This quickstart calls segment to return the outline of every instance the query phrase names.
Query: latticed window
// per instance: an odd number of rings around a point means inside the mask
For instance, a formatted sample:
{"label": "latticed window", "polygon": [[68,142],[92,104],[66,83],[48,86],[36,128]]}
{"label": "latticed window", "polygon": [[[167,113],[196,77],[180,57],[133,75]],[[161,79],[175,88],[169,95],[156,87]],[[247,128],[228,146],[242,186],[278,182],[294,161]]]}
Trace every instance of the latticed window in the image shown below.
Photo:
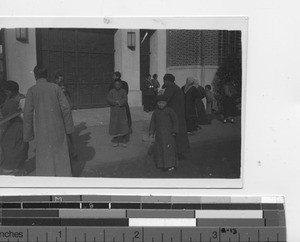
{"label": "latticed window", "polygon": [[221,30],[223,31],[219,31],[219,64],[229,56],[234,56],[237,58],[241,58],[242,49],[241,40],[241,31],[231,31]]}
{"label": "latticed window", "polygon": [[241,31],[197,30],[167,30],[167,66],[180,66],[203,65],[219,65],[222,60],[228,56],[235,53],[241,53]]}

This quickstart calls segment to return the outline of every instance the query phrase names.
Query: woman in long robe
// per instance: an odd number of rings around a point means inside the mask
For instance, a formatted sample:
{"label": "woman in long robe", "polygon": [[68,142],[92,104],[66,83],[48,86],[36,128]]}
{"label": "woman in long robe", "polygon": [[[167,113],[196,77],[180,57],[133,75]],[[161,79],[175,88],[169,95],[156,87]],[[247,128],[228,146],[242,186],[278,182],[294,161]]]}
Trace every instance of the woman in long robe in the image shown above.
{"label": "woman in long robe", "polygon": [[119,145],[120,142],[125,149],[126,145],[126,136],[127,136],[129,132],[129,128],[127,116],[126,111],[127,96],[126,92],[122,87],[121,81],[118,79],[115,81],[114,88],[108,92],[107,101],[109,103],[110,107],[110,114],[109,133],[113,138],[113,146],[115,147]]}
{"label": "woman in long robe", "polygon": [[[57,85],[46,80],[47,74],[47,70],[37,66],[34,70],[34,72],[37,84],[28,89],[26,99],[24,113],[24,140],[28,142],[34,140],[35,136],[36,144],[36,176],[59,176],[68,177],[72,176],[70,159],[67,141],[67,134],[71,134],[74,130],[74,126],[70,107],[68,102],[60,87]],[[35,117],[35,130],[33,123]]]}
{"label": "woman in long robe", "polygon": [[197,99],[200,98],[200,94],[196,86],[196,81],[193,77],[188,77],[186,81],[186,86],[185,84],[182,88],[185,98],[185,115],[187,126],[187,130],[188,134],[192,134],[193,132],[197,130],[198,125],[197,121],[196,102]]}
{"label": "woman in long robe", "polygon": [[[4,174],[16,174],[23,169],[24,164],[28,157],[28,143],[23,141],[23,120],[20,114],[16,116],[14,115],[22,112],[21,105],[26,97],[19,93],[19,87],[17,83],[12,81],[7,81],[4,85],[4,90],[7,96],[7,98],[2,107],[1,112],[2,120],[8,120],[1,125],[0,145],[1,147],[1,167]],[[9,117],[15,117],[10,119]]]}
{"label": "woman in long robe", "polygon": [[179,125],[177,116],[172,108],[166,107],[167,101],[159,97],[158,98],[158,108],[154,110],[151,119],[149,131],[149,135],[155,135],[154,157],[156,164],[157,168],[162,169],[166,169],[168,172],[176,168],[177,162],[177,158],[175,138],[178,131],[178,127]]}

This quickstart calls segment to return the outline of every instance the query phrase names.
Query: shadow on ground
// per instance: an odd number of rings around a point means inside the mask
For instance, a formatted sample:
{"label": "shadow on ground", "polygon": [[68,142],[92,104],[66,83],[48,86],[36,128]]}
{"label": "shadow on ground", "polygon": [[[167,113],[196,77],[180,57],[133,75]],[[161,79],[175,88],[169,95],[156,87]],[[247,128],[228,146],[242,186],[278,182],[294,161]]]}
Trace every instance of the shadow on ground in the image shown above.
{"label": "shadow on ground", "polygon": [[[81,134],[83,131],[87,129],[87,127],[85,123],[81,123],[75,127],[73,136],[74,140],[74,144],[76,152],[79,156],[75,159],[71,160],[71,164],[73,176],[78,178],[81,174],[84,168],[86,163],[94,158],[95,154],[96,153],[94,148],[90,146],[89,145],[89,141],[91,138],[91,132],[87,132],[83,134]],[[25,165],[25,169],[27,173],[30,177],[31,176],[35,175],[35,169],[36,161],[35,156],[34,156],[27,161]]]}
{"label": "shadow on ground", "polygon": [[167,173],[157,169],[154,162],[153,157],[148,154],[144,156],[122,161],[121,162],[105,163],[95,166],[91,169],[85,170],[81,175],[85,177],[107,177],[130,178],[232,178],[230,179],[240,178],[241,156],[241,139],[223,139],[225,140],[203,143],[194,143],[191,148],[191,152],[187,155],[187,159],[179,161],[178,169],[173,172]]}
{"label": "shadow on ground", "polygon": [[76,126],[75,125],[74,137],[74,141],[75,149],[78,155],[77,159],[73,159],[71,162],[72,168],[72,172],[74,177],[79,177],[81,174],[87,162],[93,159],[96,153],[96,152],[94,148],[95,147],[89,146],[89,141],[91,138],[91,132],[87,132],[83,134],[81,134],[83,131],[87,129],[86,123],[83,122]]}

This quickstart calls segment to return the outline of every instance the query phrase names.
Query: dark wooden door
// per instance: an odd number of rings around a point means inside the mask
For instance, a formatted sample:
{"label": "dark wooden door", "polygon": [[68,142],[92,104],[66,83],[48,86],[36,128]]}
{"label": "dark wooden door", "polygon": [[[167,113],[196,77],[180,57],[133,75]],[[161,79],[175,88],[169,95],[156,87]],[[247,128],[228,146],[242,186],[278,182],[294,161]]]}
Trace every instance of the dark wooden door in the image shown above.
{"label": "dark wooden door", "polygon": [[68,89],[71,94],[72,100],[76,108],[82,108],[103,107],[107,106],[106,98],[114,67],[114,30],[76,29],[37,29],[37,54],[38,63],[44,65],[48,70],[48,77],[49,81],[53,81],[56,73],[59,72],[63,73],[65,81],[68,85]]}

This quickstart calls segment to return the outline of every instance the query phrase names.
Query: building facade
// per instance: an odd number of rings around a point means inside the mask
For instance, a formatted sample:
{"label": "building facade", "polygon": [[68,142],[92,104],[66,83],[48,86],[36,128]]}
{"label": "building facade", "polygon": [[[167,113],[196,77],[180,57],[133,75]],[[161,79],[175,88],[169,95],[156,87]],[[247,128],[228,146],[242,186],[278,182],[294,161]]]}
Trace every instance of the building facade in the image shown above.
{"label": "building facade", "polygon": [[239,31],[199,30],[148,30],[126,29],[28,29],[23,42],[16,38],[17,29],[2,29],[3,34],[1,51],[4,55],[2,72],[5,73],[3,79],[18,81],[21,93],[26,93],[28,88],[35,84],[33,69],[36,64],[42,64],[48,68],[50,82],[58,71],[63,74],[76,108],[84,108],[103,107],[107,106],[106,97],[113,72],[118,71],[122,73],[122,79],[128,82],[130,91],[128,97],[130,106],[142,106],[142,97],[141,86],[146,74],[158,74],[160,84],[165,73],[174,73],[178,85],[183,86],[187,77],[191,76],[197,78],[201,85],[211,84],[221,60],[233,51],[241,51],[241,36]]}

